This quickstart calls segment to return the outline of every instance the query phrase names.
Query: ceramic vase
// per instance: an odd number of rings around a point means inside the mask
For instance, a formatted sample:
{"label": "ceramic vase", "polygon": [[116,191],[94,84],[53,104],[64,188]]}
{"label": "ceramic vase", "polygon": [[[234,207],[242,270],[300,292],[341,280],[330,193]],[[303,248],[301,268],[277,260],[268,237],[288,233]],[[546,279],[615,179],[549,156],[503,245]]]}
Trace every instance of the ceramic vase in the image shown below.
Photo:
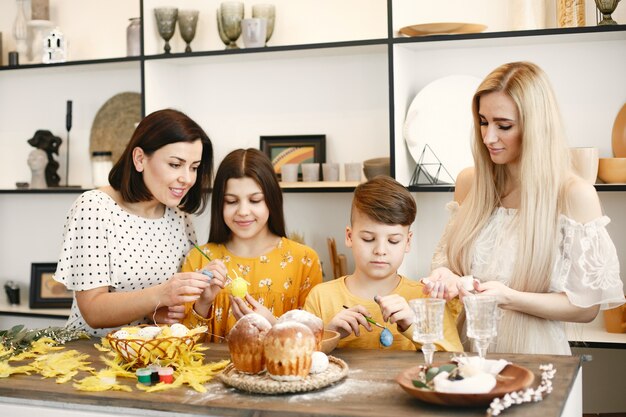
{"label": "ceramic vase", "polygon": [[514,30],[523,30],[542,29],[546,27],[546,7],[545,0],[511,0],[510,4],[511,28]]}
{"label": "ceramic vase", "polygon": [[47,20],[32,20],[27,24],[31,29],[32,38],[31,45],[31,63],[40,63],[43,61],[45,37],[50,33],[54,26],[52,22]]}
{"label": "ceramic vase", "polygon": [[141,53],[140,41],[141,42],[140,36],[141,28],[141,18],[130,18],[129,20],[130,22],[126,30],[127,50],[127,56],[139,56]]}
{"label": "ceramic vase", "polygon": [[22,59],[27,60],[28,48],[27,40],[28,38],[28,26],[26,17],[24,7],[25,0],[16,0],[16,4],[17,8],[13,28],[13,34],[15,41],[16,46],[16,50]]}
{"label": "ceramic vase", "polygon": [[586,181],[591,184],[595,184],[598,172],[599,156],[598,149],[594,147],[582,147],[578,148],[570,148],[570,156],[572,167],[575,173]]}
{"label": "ceramic vase", "polygon": [[557,0],[557,21],[558,27],[578,27],[585,26],[585,0]]}

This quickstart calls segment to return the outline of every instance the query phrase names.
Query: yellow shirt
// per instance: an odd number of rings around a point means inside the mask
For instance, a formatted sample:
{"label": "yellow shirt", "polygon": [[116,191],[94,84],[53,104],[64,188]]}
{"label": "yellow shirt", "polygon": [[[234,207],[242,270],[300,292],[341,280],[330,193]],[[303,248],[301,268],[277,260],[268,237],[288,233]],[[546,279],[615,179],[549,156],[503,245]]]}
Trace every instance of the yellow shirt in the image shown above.
{"label": "yellow shirt", "polygon": [[[224,284],[229,285],[231,279],[235,278],[233,271],[250,283],[248,293],[278,317],[287,311],[302,307],[309,292],[313,287],[322,281],[322,270],[317,253],[309,247],[283,237],[275,249],[264,255],[254,258],[241,258],[229,252],[223,244],[208,243],[200,248],[212,259],[220,259],[226,264],[229,280]],[[192,302],[186,305],[186,316],[183,323],[190,327],[200,324],[207,325],[211,341],[220,343],[236,321],[231,311],[228,288],[218,294],[210,311],[208,320],[204,320],[195,313]],[[188,253],[182,268],[182,272],[200,271],[209,261],[195,248]]]}
{"label": "yellow shirt", "polygon": [[[373,319],[379,323],[384,324],[380,307],[374,300],[363,299],[352,294],[345,285],[346,276],[318,285],[311,291],[306,300],[304,309],[318,316],[327,324],[343,309],[343,305],[349,306],[362,305],[369,311]],[[399,332],[396,325],[389,324],[388,328],[393,333],[393,344],[387,348],[383,347],[379,341],[381,329],[373,325],[373,332],[369,332],[362,327],[359,338],[352,334],[340,340],[338,347],[343,347],[367,349],[379,349],[412,350],[420,349],[421,345],[412,341],[412,327],[403,333]],[[463,348],[460,341],[456,325],[456,320],[461,309],[460,302],[456,299],[447,303],[444,313],[444,340],[437,343],[437,350],[453,351],[462,352]],[[413,281],[401,276],[401,281],[392,293],[400,295],[408,301],[413,299],[427,297],[422,293],[423,284]]]}

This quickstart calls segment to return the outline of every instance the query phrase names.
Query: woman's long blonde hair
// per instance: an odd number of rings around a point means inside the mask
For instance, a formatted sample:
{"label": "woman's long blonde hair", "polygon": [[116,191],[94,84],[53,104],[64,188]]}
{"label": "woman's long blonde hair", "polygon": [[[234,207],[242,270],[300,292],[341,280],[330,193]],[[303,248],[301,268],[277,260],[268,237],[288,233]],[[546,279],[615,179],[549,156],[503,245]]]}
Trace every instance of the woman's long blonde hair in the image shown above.
{"label": "woman's long blonde hair", "polygon": [[[479,114],[480,98],[487,93],[502,92],[512,98],[518,110],[522,137],[519,175],[521,198],[516,221],[519,233],[519,247],[509,287],[526,292],[548,292],[558,241],[558,227],[559,215],[564,208],[563,188],[568,178],[569,158],[558,108],[553,91],[545,73],[537,65],[527,62],[515,62],[502,65],[488,75],[478,88],[473,98],[474,138],[472,146],[475,169],[474,182],[448,234],[447,255],[450,269],[460,275],[469,275],[472,261],[473,243],[497,207],[510,179],[506,165],[496,165],[492,161],[482,139]],[[537,319],[523,314],[509,314],[511,322],[505,327],[523,325],[523,321]],[[511,346],[503,348],[509,351],[515,351],[514,339]]]}

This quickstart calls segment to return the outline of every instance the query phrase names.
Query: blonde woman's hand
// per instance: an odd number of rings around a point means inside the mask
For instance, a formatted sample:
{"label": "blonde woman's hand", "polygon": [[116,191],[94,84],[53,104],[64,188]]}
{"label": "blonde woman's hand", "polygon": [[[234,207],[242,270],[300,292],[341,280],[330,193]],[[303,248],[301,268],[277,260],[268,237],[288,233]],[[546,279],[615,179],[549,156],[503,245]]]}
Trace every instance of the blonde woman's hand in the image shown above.
{"label": "blonde woman's hand", "polygon": [[397,325],[399,331],[402,332],[406,331],[414,322],[414,314],[405,298],[404,298],[397,294],[392,294],[385,296],[376,296],[374,299],[379,305],[385,322],[394,323]]}
{"label": "blonde woman's hand", "polygon": [[458,291],[457,284],[461,282],[461,277],[453,273],[452,271],[445,267],[441,267],[434,269],[429,277],[421,279],[421,281],[424,286],[423,293],[433,298],[440,298],[448,301],[458,296]]}
{"label": "blonde woman's hand", "polygon": [[342,339],[353,333],[358,337],[360,336],[360,326],[363,326],[368,332],[372,332],[372,328],[365,318],[370,316],[370,314],[366,308],[360,305],[357,305],[350,308],[339,311],[328,324],[326,327],[327,329],[337,331]]}
{"label": "blonde woman's hand", "polygon": [[158,285],[159,298],[158,302],[160,306],[170,306],[181,305],[188,302],[193,302],[199,299],[204,290],[209,287],[209,278],[201,273],[194,272],[175,273],[170,279],[163,283]]}
{"label": "blonde woman's hand", "polygon": [[254,299],[250,294],[246,294],[245,300],[241,298],[230,295],[231,307],[235,319],[238,320],[245,315],[252,313],[256,313],[261,315],[267,319],[273,326],[276,322],[276,317],[271,312],[271,311]]}
{"label": "blonde woman's hand", "polygon": [[511,302],[515,295],[517,291],[508,287],[504,284],[498,281],[487,281],[482,283],[475,279],[474,284],[474,289],[477,294],[488,295],[494,296],[499,307],[506,308]]}

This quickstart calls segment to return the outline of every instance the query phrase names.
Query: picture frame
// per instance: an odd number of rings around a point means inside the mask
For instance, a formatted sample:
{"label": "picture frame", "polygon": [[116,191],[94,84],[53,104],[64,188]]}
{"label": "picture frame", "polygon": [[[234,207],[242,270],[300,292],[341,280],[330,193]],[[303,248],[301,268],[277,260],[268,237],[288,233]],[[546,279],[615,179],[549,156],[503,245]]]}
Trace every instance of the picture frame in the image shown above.
{"label": "picture frame", "polygon": [[[314,135],[294,135],[272,136],[260,136],[260,148],[269,158],[272,162],[275,172],[280,179],[281,175],[281,166],[287,163],[326,163],[326,136],[322,134]],[[301,169],[298,170],[298,179],[302,178]]]}
{"label": "picture frame", "polygon": [[55,281],[53,277],[57,267],[57,263],[31,263],[31,275],[29,297],[29,306],[31,309],[44,308],[71,308],[73,297],[73,291],[68,290],[62,283]]}

